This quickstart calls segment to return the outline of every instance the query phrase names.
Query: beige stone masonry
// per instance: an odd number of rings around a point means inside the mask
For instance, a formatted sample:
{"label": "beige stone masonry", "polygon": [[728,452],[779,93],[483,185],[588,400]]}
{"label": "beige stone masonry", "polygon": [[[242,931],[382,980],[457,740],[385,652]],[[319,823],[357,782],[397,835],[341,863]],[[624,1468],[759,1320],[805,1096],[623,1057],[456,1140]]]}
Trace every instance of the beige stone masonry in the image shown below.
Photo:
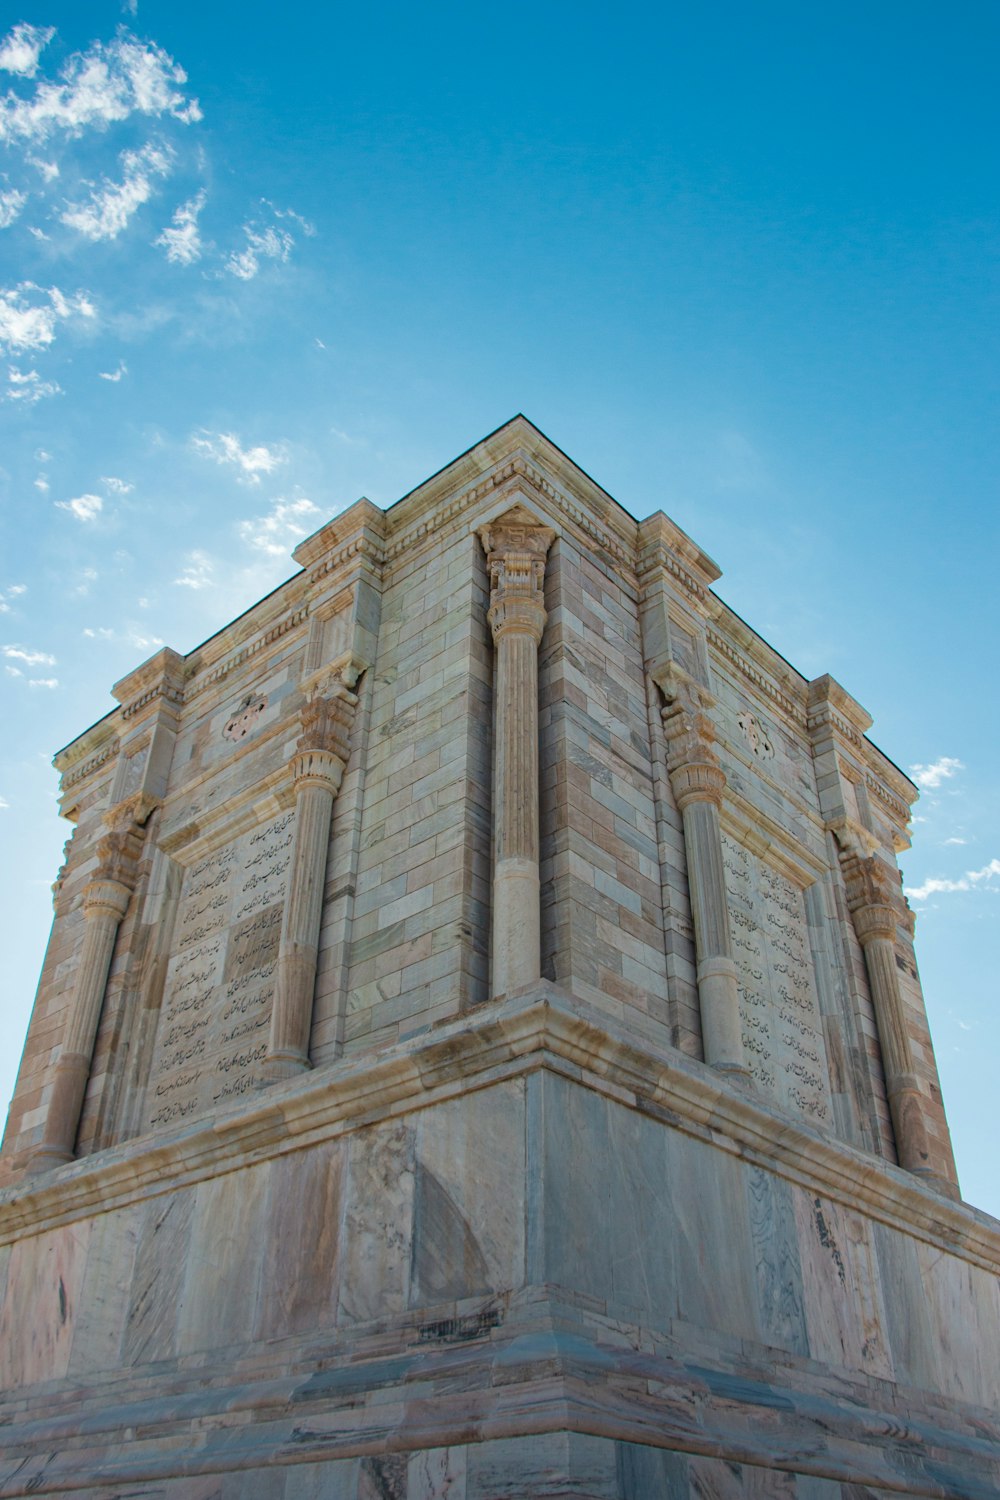
{"label": "beige stone masonry", "polygon": [[498,996],[538,981],[540,972],[538,745],[538,650],[547,617],[542,597],[546,555],[556,534],[519,505],[482,529],[480,536],[487,555],[491,592],[488,618],[496,648],[496,677],[494,693],[494,835],[492,992]]}

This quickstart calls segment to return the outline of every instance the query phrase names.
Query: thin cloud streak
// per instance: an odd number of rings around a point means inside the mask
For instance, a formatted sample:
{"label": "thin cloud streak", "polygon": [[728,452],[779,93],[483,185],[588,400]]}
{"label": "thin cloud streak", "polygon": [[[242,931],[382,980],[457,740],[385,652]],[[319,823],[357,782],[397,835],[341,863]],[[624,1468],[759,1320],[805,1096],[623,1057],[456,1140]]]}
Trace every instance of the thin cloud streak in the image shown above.
{"label": "thin cloud streak", "polygon": [[938,788],[942,782],[955,776],[958,771],[966,769],[959,759],[945,756],[928,765],[915,764],[909,768],[915,784],[923,790],[933,790]]}
{"label": "thin cloud streak", "polygon": [[103,502],[100,496],[88,493],[66,501],[55,502],[56,508],[65,510],[73,515],[79,521],[85,523],[95,521],[103,509]]}
{"label": "thin cloud streak", "polygon": [[250,547],[272,557],[285,557],[298,540],[310,533],[312,518],[321,515],[320,508],[305,497],[290,501],[280,498],[274,501],[271,511],[267,515],[240,521],[238,529],[242,540]]}
{"label": "thin cloud streak", "polygon": [[192,446],[198,451],[221,465],[235,468],[242,482],[259,485],[261,475],[271,473],[285,460],[281,453],[262,444],[243,449],[238,437],[232,433],[220,433],[213,436],[207,433],[204,437],[192,437]]}
{"label": "thin cloud streak", "polygon": [[105,177],[100,188],[92,191],[89,203],[70,205],[60,216],[62,222],[94,241],[117,238],[141,206],[149,200],[154,191],[153,178],[167,176],[173,167],[174,153],[169,147],[150,143],[136,151],[124,151],[120,157],[123,173],[121,182],[113,182]]}
{"label": "thin cloud streak", "polygon": [[203,250],[198,224],[198,219],[207,198],[203,190],[177,208],[172,217],[171,225],[164,228],[153,244],[164,248],[167,260],[173,264],[188,265],[200,260]]}
{"label": "thin cloud streak", "polygon": [[996,877],[1000,877],[1000,859],[995,858],[978,871],[968,871],[957,879],[930,877],[917,887],[904,887],[905,894],[915,900],[922,901],[935,894],[967,892],[990,882]]}

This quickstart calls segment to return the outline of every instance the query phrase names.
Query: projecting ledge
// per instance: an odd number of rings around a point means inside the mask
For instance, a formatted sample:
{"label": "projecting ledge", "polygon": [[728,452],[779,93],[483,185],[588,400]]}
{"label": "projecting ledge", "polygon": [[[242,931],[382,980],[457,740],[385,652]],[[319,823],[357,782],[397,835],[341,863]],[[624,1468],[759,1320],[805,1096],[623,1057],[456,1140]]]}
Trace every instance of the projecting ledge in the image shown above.
{"label": "projecting ledge", "polygon": [[159,1132],[64,1166],[0,1192],[0,1244],[284,1154],[412,1110],[430,1107],[467,1092],[542,1069],[558,1074],[682,1132],[996,1274],[1000,1273],[1000,1222],[967,1205],[947,1201],[905,1171],[806,1126],[698,1061],[656,1044],[551,983],[542,981],[515,996],[482,1006],[475,1012],[374,1054],[351,1059],[277,1083],[253,1100],[181,1129]]}

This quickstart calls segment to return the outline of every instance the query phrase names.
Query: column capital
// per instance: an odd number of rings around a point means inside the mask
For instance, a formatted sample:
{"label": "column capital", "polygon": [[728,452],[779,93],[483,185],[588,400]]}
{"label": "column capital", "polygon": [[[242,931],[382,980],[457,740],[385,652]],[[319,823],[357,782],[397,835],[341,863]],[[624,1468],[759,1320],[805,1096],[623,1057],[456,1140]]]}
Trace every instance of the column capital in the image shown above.
{"label": "column capital", "polygon": [[108,831],[97,843],[98,866],[84,892],[84,913],[103,911],[116,915],[118,921],[124,916],[130,896],[137,882],[138,868],[144,841],[144,832],[139,816],[144,820],[152,809],[138,806],[139,802],[149,800],[136,797],[114,807],[103,817]]}
{"label": "column capital", "polygon": [[899,882],[888,864],[875,853],[864,857],[857,852],[841,852],[841,864],[844,874],[848,905],[859,941],[865,946],[876,939],[883,938],[894,942],[897,926],[904,919]]}
{"label": "column capital", "polygon": [[510,634],[525,634],[540,642],[547,617],[543,601],[543,590],[546,556],[556,534],[552,528],[543,525],[521,505],[480,528],[478,534],[486,553],[491,589],[488,618],[495,643]]}
{"label": "column capital", "polygon": [[293,782],[297,790],[304,785],[324,786],[338,792],[350,752],[350,738],[358,696],[340,682],[324,684],[330,689],[326,696],[313,696],[303,708],[301,716],[302,730],[296,744],[296,752],[291,765]]}
{"label": "column capital", "polygon": [[714,704],[713,695],[671,662],[669,670],[655,678],[667,701],[662,716],[667,745],[667,763],[672,788],[680,810],[692,802],[710,802],[721,807],[726,778],[714,749],[715,729],[707,710]]}

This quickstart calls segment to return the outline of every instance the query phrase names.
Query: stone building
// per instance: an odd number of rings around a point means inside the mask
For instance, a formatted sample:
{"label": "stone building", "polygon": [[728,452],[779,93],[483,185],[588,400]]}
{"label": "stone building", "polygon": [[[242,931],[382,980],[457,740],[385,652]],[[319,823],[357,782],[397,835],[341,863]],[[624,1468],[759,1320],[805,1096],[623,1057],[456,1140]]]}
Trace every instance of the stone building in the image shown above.
{"label": "stone building", "polygon": [[186,657],[165,648],[114,687],[118,707],[57,755],[64,814],[76,825],[56,887],[54,928],[0,1157],[0,1493],[195,1500],[497,1500],[501,1497],[750,1497],[993,1496],[1000,1492],[1000,1224],[960,1201],[897,866],[916,789],[866,736],[870,716],[828,675],[808,682],[720,601],[713,561],[661,512],[640,523],[520,416],[383,512],[363,499],[298,546],[296,576]]}

